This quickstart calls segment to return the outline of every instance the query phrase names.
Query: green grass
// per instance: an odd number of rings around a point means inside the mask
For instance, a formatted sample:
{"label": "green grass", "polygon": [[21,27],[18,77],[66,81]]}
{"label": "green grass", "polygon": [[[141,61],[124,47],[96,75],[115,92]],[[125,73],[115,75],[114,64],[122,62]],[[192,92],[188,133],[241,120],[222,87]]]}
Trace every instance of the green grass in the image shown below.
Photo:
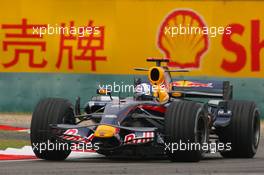
{"label": "green grass", "polygon": [[13,115],[11,114],[20,115],[32,115],[32,112],[0,112],[0,114],[10,114]]}
{"label": "green grass", "polygon": [[5,139],[0,139],[0,150],[3,150],[9,147],[12,148],[20,148],[27,145],[30,145],[30,141],[26,140],[21,140]]}

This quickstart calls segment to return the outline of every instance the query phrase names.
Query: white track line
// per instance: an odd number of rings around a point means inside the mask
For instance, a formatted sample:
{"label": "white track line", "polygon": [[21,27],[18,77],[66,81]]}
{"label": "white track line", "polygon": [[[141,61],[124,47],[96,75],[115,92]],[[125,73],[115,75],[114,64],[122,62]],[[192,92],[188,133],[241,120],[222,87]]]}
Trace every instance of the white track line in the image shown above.
{"label": "white track line", "polygon": [[25,159],[21,160],[0,160],[0,163],[11,162],[19,162],[32,161],[41,161],[38,159]]}
{"label": "white track line", "polygon": [[[33,156],[35,155],[33,151],[31,146],[25,146],[21,148],[8,148],[4,150],[0,150],[0,154],[7,155],[18,155]],[[67,159],[71,159],[86,158],[105,157],[97,153],[93,152],[78,152],[72,151],[72,152]],[[7,160],[6,161],[16,161],[18,160]],[[5,161],[5,160],[4,160],[0,162],[2,162]],[[33,160],[35,160],[34,158]],[[20,159],[19,161],[21,161]]]}

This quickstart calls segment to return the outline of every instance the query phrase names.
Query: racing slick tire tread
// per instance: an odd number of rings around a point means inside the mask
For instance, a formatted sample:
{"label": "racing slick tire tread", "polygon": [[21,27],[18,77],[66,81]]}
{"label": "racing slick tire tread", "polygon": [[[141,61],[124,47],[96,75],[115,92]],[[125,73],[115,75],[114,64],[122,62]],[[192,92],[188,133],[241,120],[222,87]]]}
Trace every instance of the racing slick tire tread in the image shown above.
{"label": "racing slick tire tread", "polygon": [[74,115],[72,104],[67,100],[59,98],[47,98],[40,101],[35,108],[32,117],[30,132],[31,144],[34,152],[37,157],[41,159],[58,161],[61,160],[65,160],[71,152],[71,149],[59,150],[54,149],[50,150],[41,151],[38,149],[34,149],[34,145],[39,145],[38,146],[42,143],[48,143],[48,139],[50,143],[65,143],[60,141],[59,141],[52,137],[50,130],[50,124],[75,124],[75,120]]}
{"label": "racing slick tire tread", "polygon": [[[253,158],[256,153],[258,147],[260,135],[260,117],[259,112],[254,102],[248,101],[232,100],[234,101],[228,101],[228,109],[232,111],[232,117],[229,125],[224,128],[220,128],[219,137],[220,142],[226,143],[231,143],[231,150],[227,151],[219,152],[225,158]],[[258,137],[257,141],[255,139]],[[257,134],[257,130],[259,131]]]}
{"label": "racing slick tire tread", "polygon": [[[204,142],[208,142],[208,119],[206,111],[202,105],[191,101],[178,101],[176,102],[172,102],[168,108],[165,114],[165,141],[167,145],[170,144],[177,143],[179,147],[179,142],[186,143],[196,143],[195,138],[196,138],[195,133],[195,129],[198,125],[198,119],[201,120],[204,126]],[[203,156],[204,152],[200,149],[196,150],[178,150],[174,151],[170,150],[165,151],[171,161],[178,162],[197,162],[201,160]]]}

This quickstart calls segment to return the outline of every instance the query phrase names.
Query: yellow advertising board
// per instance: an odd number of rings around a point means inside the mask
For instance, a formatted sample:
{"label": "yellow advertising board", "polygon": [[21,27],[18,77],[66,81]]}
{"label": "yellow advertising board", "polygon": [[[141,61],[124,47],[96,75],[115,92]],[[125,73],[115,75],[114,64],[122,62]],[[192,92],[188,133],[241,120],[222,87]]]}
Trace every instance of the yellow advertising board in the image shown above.
{"label": "yellow advertising board", "polygon": [[[188,1],[136,0],[77,0],[73,1],[65,0],[48,0],[42,3],[38,3],[33,0],[13,0],[1,2],[0,11],[0,59],[0,72],[53,72],[76,73],[113,74],[131,74],[133,67],[148,67],[152,64],[145,62],[146,58],[152,57],[157,58],[169,58],[169,67],[192,69],[190,76],[215,76],[238,77],[264,77],[264,12],[264,1]],[[62,33],[59,27],[64,27],[69,29],[68,33]],[[70,28],[74,29],[71,34]],[[83,34],[85,28],[87,33]]]}

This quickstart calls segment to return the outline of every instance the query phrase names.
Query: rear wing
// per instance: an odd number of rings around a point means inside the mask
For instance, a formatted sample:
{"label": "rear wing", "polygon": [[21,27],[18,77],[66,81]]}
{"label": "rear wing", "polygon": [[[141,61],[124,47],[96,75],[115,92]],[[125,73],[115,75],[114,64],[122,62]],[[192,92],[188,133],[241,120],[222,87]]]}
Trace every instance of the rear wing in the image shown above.
{"label": "rear wing", "polygon": [[231,100],[233,97],[233,87],[230,83],[229,81],[216,81],[196,80],[173,80],[171,84],[171,88],[172,92],[170,93],[177,92],[182,93],[182,97],[199,98],[214,98],[227,100]]}

